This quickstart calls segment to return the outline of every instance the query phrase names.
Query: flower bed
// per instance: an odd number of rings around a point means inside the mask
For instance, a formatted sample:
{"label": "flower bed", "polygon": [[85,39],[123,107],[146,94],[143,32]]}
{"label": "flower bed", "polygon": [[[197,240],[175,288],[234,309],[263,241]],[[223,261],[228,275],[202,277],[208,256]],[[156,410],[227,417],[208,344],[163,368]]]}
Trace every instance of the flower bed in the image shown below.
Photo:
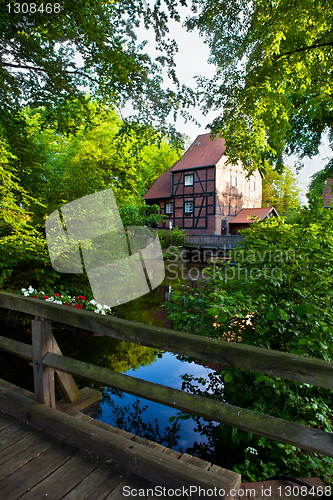
{"label": "flower bed", "polygon": [[93,299],[89,301],[84,296],[80,296],[72,297],[68,295],[63,295],[59,293],[52,293],[48,294],[43,291],[37,291],[31,285],[28,289],[22,288],[17,294],[22,294],[26,297],[29,297],[43,300],[54,303],[73,307],[75,308],[88,310],[105,315],[106,314],[114,314],[110,307],[106,305],[102,305],[98,303]]}

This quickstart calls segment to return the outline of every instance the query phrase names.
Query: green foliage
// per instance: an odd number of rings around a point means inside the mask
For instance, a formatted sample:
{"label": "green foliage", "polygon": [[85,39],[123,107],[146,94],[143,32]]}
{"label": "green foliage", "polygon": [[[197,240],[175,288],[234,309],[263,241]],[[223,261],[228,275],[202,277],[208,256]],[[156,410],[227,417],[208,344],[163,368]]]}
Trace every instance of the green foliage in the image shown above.
{"label": "green foliage", "polygon": [[280,174],[270,166],[267,163],[262,184],[262,206],[274,206],[280,216],[286,216],[293,213],[300,208],[300,190],[298,186],[298,179],[292,168],[288,166],[284,166],[284,171]]}
{"label": "green foliage", "polygon": [[52,124],[45,125],[45,108],[21,110],[19,126],[10,143],[0,136],[0,162],[1,187],[0,234],[1,238],[0,273],[0,286],[12,290],[30,285],[55,291],[62,285],[73,295],[92,293],[86,276],[59,275],[51,268],[44,232],[45,218],[60,206],[77,198],[112,187],[124,225],[146,225],[157,224],[162,217],[156,213],[156,207],[147,207],[141,198],[157,177],[179,158],[180,142],[175,143],[160,132],[148,126],[122,122],[113,109],[102,106],[88,99],[89,119],[84,116],[79,118],[80,125],[75,134],[61,135]]}
{"label": "green foliage", "polygon": [[[332,211],[324,209],[322,202],[315,206],[302,208],[296,221],[289,223],[282,218],[274,218],[254,224],[243,232],[245,239],[242,245],[232,257],[236,264],[215,265],[205,272],[206,280],[197,288],[190,290],[183,286],[173,296],[173,301],[166,305],[175,328],[213,337],[331,361],[333,357],[333,311],[332,307],[333,217]],[[205,392],[234,405],[332,432],[332,392],[311,386],[253,373],[231,367],[224,366],[219,373],[218,379]],[[215,430],[214,446],[218,449],[223,445],[238,451],[238,460],[231,464],[220,458],[220,465],[240,471],[250,480],[267,478],[275,472],[306,477],[313,473],[313,464],[308,457],[292,447],[276,443],[222,426]],[[249,446],[258,450],[258,458],[249,460],[244,450]],[[333,475],[331,464],[326,465]]]}
{"label": "green foliage", "polygon": [[[0,51],[2,55],[0,81],[0,102],[3,115],[11,121],[13,111],[23,102],[33,106],[45,105],[48,111],[48,121],[56,120],[61,131],[73,132],[78,127],[78,121],[71,118],[85,107],[85,97],[86,91],[100,101],[121,105],[130,100],[135,108],[151,122],[152,116],[163,122],[171,110],[181,107],[183,102],[194,99],[194,93],[189,89],[180,87],[174,71],[173,57],[177,50],[175,42],[166,38],[169,18],[180,21],[174,3],[167,0],[163,7],[159,1],[151,7],[144,2],[124,0],[120,2],[97,0],[65,0],[59,3],[51,3],[57,12],[32,12],[32,4],[28,4],[29,12],[23,14],[15,5],[15,0],[1,4],[0,12]],[[155,35],[155,45],[160,54],[153,62],[144,50],[145,44],[138,41],[136,32],[140,24]],[[176,90],[163,87],[161,74],[164,67]]]}
{"label": "green foliage", "polygon": [[171,247],[183,247],[184,243],[184,237],[187,235],[186,230],[179,229],[178,227],[173,227],[171,231],[167,229],[161,229],[157,230],[160,240],[162,249],[167,249]]}
{"label": "green foliage", "polygon": [[283,167],[283,153],[294,153],[300,156],[317,154],[323,132],[332,127],[331,97],[332,93],[332,60],[333,42],[332,35],[333,5],[328,0],[293,2],[282,0],[278,2],[236,0],[232,2],[209,0],[193,0],[193,16],[186,21],[189,29],[198,28],[209,44],[211,52],[211,61],[217,65],[216,76],[210,81],[204,78],[200,79],[202,95],[206,108],[223,109],[223,115],[213,122],[213,131],[222,135],[226,139],[227,155],[233,163],[240,159],[245,167],[252,171],[268,162],[279,170]]}

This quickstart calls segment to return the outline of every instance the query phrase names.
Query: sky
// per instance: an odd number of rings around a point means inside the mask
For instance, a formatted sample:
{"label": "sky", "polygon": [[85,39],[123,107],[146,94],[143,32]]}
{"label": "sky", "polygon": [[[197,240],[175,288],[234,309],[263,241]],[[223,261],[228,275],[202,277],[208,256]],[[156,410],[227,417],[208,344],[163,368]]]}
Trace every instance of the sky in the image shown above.
{"label": "sky", "polygon": [[[199,75],[209,77],[214,76],[214,65],[208,64],[209,52],[208,45],[204,44],[204,39],[196,32],[189,33],[180,26],[182,24],[170,21],[170,38],[174,38],[178,42],[179,51],[175,58],[177,75],[181,83],[193,88],[196,86],[195,76]],[[332,156],[332,151],[329,146],[328,139],[324,138],[323,144],[320,148],[320,154],[312,159],[308,158],[303,159],[304,167],[297,175],[301,192],[301,202],[306,204],[306,193],[311,176],[316,172],[324,168],[328,157]],[[177,131],[189,136],[192,143],[199,134],[204,134],[210,132],[206,127],[220,114],[219,110],[205,115],[197,108],[188,110],[200,124],[201,126],[189,121],[186,124],[181,116],[176,122]],[[142,29],[139,33],[139,37],[143,39],[147,39],[149,43],[144,49],[153,58],[160,54],[155,51],[153,37],[148,32]],[[284,162],[292,167],[296,159],[295,157],[290,157]],[[125,116],[132,114],[130,108],[124,109]],[[189,10],[183,9],[183,19]],[[174,123],[171,117],[169,122]]]}

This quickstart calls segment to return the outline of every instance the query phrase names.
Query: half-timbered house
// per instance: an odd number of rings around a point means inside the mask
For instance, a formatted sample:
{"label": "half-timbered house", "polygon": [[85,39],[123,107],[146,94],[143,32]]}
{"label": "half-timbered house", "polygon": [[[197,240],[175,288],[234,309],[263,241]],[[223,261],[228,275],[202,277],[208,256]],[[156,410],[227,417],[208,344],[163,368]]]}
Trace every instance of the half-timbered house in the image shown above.
{"label": "half-timbered house", "polygon": [[229,222],[244,209],[261,208],[262,182],[262,176],[258,170],[248,179],[245,171],[240,163],[236,165],[228,165],[225,154],[225,141],[217,136],[212,141],[209,133],[198,136],[185,153],[182,158],[156,180],[144,197],[146,203],[159,205],[161,213],[166,215],[166,220],[158,226],[169,228],[170,224],[184,230],[189,234],[229,234]]}

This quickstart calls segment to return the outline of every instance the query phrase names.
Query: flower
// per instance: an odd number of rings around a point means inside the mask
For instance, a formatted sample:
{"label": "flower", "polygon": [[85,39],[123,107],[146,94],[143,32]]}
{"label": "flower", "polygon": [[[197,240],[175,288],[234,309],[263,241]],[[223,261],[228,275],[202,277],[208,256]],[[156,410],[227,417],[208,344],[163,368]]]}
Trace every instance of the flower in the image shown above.
{"label": "flower", "polygon": [[83,308],[82,304],[78,304],[74,306],[76,307],[75,308],[83,309],[81,308]]}
{"label": "flower", "polygon": [[58,297],[59,298],[60,298],[60,294],[58,293],[54,293],[54,295]]}
{"label": "flower", "polygon": [[50,298],[46,295],[43,295],[43,299],[45,299],[45,300]]}
{"label": "flower", "polygon": [[87,299],[83,296],[79,296],[79,297],[81,300],[85,300]]}

